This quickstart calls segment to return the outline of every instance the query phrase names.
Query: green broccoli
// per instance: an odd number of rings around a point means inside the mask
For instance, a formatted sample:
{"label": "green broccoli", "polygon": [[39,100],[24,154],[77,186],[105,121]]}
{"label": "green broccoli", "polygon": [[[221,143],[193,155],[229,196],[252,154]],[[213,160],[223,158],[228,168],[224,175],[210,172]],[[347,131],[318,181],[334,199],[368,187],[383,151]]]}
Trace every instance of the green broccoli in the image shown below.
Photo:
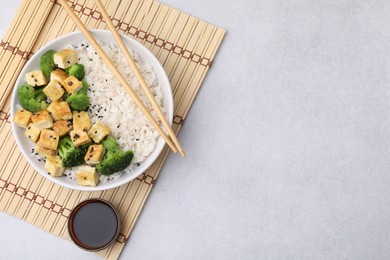
{"label": "green broccoli", "polygon": [[48,77],[49,77],[51,73],[55,68],[54,59],[53,60],[54,52],[53,50],[50,50],[40,57],[40,68],[45,76]]}
{"label": "green broccoli", "polygon": [[42,87],[40,88],[35,88],[35,99],[40,102],[42,101],[46,101],[47,97],[45,93],[44,94],[43,89],[46,87]]}
{"label": "green broccoli", "polygon": [[75,64],[65,70],[68,74],[69,76],[73,76],[77,78],[78,80],[82,80],[83,79],[85,75],[84,66],[81,64]]}
{"label": "green broccoli", "polygon": [[82,80],[82,83],[83,87],[78,91],[77,92],[78,94],[82,94],[87,95],[88,88],[90,87],[90,86],[86,80],[84,80],[86,79]]}
{"label": "green broccoli", "polygon": [[82,80],[83,86],[78,92],[73,93],[67,97],[66,101],[67,101],[72,109],[80,111],[86,111],[89,105],[89,98],[87,94],[87,91],[89,87],[89,84],[84,80]]}
{"label": "green broccoli", "polygon": [[88,145],[84,145],[79,147],[75,147],[69,136],[67,136],[60,139],[58,147],[58,151],[61,158],[62,165],[65,167],[73,167],[78,166],[84,163],[85,162],[84,158],[86,153],[87,153]]}
{"label": "green broccoli", "polygon": [[110,175],[116,172],[122,171],[127,168],[130,164],[132,160],[134,153],[130,150],[126,151],[122,151],[115,139],[111,135],[101,142],[106,150],[106,153],[103,159],[96,167],[98,172],[103,175]]}
{"label": "green broccoli", "polygon": [[29,111],[32,112],[37,112],[46,108],[47,108],[47,104],[44,100],[46,99],[46,95],[42,92],[42,88],[35,90],[34,87],[27,84],[23,84],[18,90],[18,98],[21,105],[24,109]]}

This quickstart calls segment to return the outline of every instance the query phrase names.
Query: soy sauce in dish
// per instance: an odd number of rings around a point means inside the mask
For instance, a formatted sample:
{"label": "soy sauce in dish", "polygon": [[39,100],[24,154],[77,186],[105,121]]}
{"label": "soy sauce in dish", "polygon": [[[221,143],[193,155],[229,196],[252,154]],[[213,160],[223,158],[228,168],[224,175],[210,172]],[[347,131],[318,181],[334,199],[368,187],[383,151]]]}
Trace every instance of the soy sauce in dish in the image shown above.
{"label": "soy sauce in dish", "polygon": [[117,237],[119,233],[119,227],[120,225],[118,215],[115,209],[106,201],[99,199],[90,199],[80,203],[74,208],[69,217],[68,224],[68,229],[70,236],[74,243],[85,250],[96,251],[103,249],[113,242]]}

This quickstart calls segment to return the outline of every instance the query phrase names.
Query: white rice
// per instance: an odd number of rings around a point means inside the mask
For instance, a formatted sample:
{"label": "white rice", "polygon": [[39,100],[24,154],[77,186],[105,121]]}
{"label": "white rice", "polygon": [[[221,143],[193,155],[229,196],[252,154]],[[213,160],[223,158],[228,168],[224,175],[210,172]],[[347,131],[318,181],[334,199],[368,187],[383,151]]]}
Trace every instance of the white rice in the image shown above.
{"label": "white rice", "polygon": [[[83,43],[79,45],[66,47],[76,50],[80,59],[79,63],[84,65],[85,69],[85,78],[90,85],[88,93],[90,100],[89,114],[91,119],[92,124],[99,120],[107,125],[111,129],[111,133],[117,140],[120,146],[124,150],[132,150],[134,153],[134,158],[128,168],[121,172],[108,176],[101,175],[100,180],[103,183],[109,180],[116,179],[125,174],[129,174],[153,152],[156,146],[159,135],[157,131],[140,110],[133,101],[130,96],[115,78],[109,69],[92,47],[87,43]],[[99,41],[101,46],[136,92],[139,97],[159,123],[157,115],[140,86],[136,78],[119,48],[112,44],[107,44]],[[139,56],[131,50],[130,51],[135,61],[157,102],[165,113],[162,106],[163,96],[162,90],[152,66],[143,62]],[[75,169],[67,169],[65,173],[69,179],[75,179]]]}

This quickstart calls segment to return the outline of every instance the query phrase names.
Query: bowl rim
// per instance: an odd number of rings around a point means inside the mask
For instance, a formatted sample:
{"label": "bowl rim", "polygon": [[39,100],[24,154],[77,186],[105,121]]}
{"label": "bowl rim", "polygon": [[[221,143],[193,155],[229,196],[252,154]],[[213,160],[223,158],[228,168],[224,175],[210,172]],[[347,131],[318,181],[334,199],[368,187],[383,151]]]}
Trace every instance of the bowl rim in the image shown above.
{"label": "bowl rim", "polygon": [[[166,144],[161,136],[158,137],[156,146],[153,152],[148,156],[146,160],[141,163],[129,177],[121,176],[112,183],[108,182],[103,185],[98,185],[94,187],[78,185],[77,183],[71,184],[61,181],[61,178],[55,177],[41,171],[41,167],[34,161],[31,155],[24,147],[16,132],[18,128],[11,119],[12,132],[15,138],[16,142],[24,157],[32,167],[44,177],[59,185],[73,190],[88,191],[101,191],[115,188],[125,184],[135,179],[146,171],[155,162],[162,152]],[[155,64],[150,64],[153,68],[158,78],[163,80],[160,84],[164,89],[164,86],[169,87],[168,96],[164,91],[164,99],[167,99],[165,109],[168,122],[172,126],[174,110],[174,106],[172,88],[168,77],[163,67],[154,54],[143,45],[133,38],[127,35],[120,33],[126,43],[128,40],[143,52],[137,51],[137,53],[143,60],[146,56]],[[25,82],[22,78],[27,72],[27,68],[34,62],[36,58],[42,55],[51,48],[51,46],[74,36],[80,36],[84,38],[83,41],[88,42],[87,40],[80,31],[75,31],[60,36],[52,40],[40,48],[28,61],[23,67],[18,77],[15,82],[13,90],[11,94],[11,105],[10,110],[11,118],[13,118],[16,111],[16,104],[18,104],[17,91],[20,81]],[[91,29],[90,31],[94,36],[109,37],[114,38],[109,30],[96,29]],[[116,42],[112,42],[119,48]],[[103,41],[105,40],[97,39],[99,41]]]}

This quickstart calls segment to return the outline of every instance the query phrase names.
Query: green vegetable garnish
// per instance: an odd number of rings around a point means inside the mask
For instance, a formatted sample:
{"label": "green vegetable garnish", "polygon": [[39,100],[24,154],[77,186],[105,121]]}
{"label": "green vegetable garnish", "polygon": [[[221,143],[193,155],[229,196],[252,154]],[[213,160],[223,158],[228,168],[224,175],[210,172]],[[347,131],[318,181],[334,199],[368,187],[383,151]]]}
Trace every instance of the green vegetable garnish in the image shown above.
{"label": "green vegetable garnish", "polygon": [[54,59],[53,60],[54,52],[53,50],[50,50],[45,53],[45,54],[41,56],[40,61],[40,68],[45,76],[48,77],[49,77],[51,73],[55,68]]}
{"label": "green vegetable garnish", "polygon": [[59,142],[58,149],[59,154],[61,158],[62,165],[65,167],[73,167],[78,166],[84,163],[85,162],[84,157],[87,152],[88,146],[90,145],[84,145],[79,147],[75,147],[69,136],[64,136],[66,137],[61,138]]}
{"label": "green vegetable garnish", "polygon": [[66,101],[67,101],[72,109],[80,111],[86,111],[89,105],[89,98],[87,94],[87,91],[89,87],[89,84],[84,80],[82,80],[83,86],[78,92],[73,93],[67,97]]}
{"label": "green vegetable garnish", "polygon": [[23,84],[18,90],[18,98],[21,105],[25,110],[27,110],[31,112],[37,112],[46,108],[47,108],[47,103],[43,100],[46,100],[46,96],[43,92],[42,89],[44,88],[34,89],[34,87],[27,84]]}
{"label": "green vegetable garnish", "polygon": [[134,154],[131,150],[126,151],[122,151],[115,139],[111,135],[101,142],[106,150],[106,153],[103,159],[96,167],[98,172],[103,175],[110,175],[116,172],[122,171],[122,170],[126,169],[131,162]]}
{"label": "green vegetable garnish", "polygon": [[68,74],[69,76],[73,76],[77,78],[78,80],[82,80],[83,79],[85,75],[84,66],[81,64],[75,64],[65,70]]}

